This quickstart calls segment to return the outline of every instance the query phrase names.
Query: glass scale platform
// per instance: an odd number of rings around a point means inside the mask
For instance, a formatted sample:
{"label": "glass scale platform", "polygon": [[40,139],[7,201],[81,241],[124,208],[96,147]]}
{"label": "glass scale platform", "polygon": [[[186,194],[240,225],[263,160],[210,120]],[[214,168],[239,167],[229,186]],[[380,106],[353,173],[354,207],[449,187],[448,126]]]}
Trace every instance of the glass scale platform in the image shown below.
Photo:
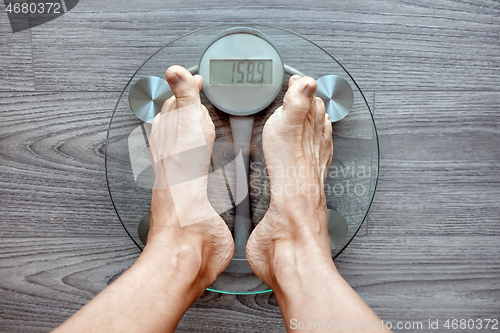
{"label": "glass scale platform", "polygon": [[[325,185],[329,222],[329,229],[332,258],[337,257],[353,239],[365,220],[374,196],[378,179],[379,155],[378,139],[373,117],[365,97],[351,75],[333,56],[311,41],[290,31],[266,25],[244,24],[245,28],[258,30],[270,40],[279,53],[286,68],[282,88],[268,107],[254,115],[252,138],[250,149],[249,193],[252,229],[261,220],[267,210],[270,199],[270,191],[262,149],[262,130],[267,118],[282,104],[289,76],[295,72],[319,79],[328,75],[334,76],[347,83],[352,91],[352,101],[346,116],[332,123],[333,129],[334,154]],[[145,224],[150,210],[151,190],[154,178],[147,146],[147,133],[151,126],[150,121],[141,120],[133,111],[134,106],[129,100],[131,89],[143,79],[164,80],[165,71],[171,64],[193,69],[199,63],[200,59],[211,40],[225,30],[241,26],[236,24],[222,24],[193,31],[167,44],[145,61],[131,78],[123,90],[113,112],[108,131],[105,159],[108,190],[116,213],[125,230],[135,244],[142,250],[145,242]],[[202,102],[208,109],[216,128],[216,139],[213,151],[212,166],[229,166],[235,157],[230,126],[230,115],[213,106],[202,91],[201,96]],[[272,291],[252,273],[246,272],[242,273],[224,271],[208,290],[224,293],[253,294]],[[227,167],[224,187],[212,186],[209,176],[209,200],[233,232],[235,217],[234,202],[228,194],[234,182],[234,171]],[[153,99],[154,108],[161,108],[161,98]],[[335,112],[336,101],[332,95],[330,111]]]}

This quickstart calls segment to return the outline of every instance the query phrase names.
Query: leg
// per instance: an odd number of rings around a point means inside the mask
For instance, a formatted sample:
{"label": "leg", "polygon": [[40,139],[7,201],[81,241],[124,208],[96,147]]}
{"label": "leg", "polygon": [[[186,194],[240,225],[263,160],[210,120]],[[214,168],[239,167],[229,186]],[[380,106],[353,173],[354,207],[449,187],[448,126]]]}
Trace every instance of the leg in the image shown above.
{"label": "leg", "polygon": [[[302,78],[294,76],[290,79],[288,91],[285,96],[283,106],[277,109],[265,125],[263,133],[263,147],[271,185],[271,201],[269,210],[250,236],[247,246],[247,258],[253,271],[274,290],[288,331],[296,331],[301,328],[308,332],[317,329],[322,331],[335,330],[331,323],[342,323],[361,320],[380,324],[380,320],[338,273],[332,260],[328,234],[326,203],[324,191],[324,182],[333,152],[332,135],[332,128],[322,100],[315,97],[316,83],[312,78]],[[370,331],[359,325],[359,331]]]}
{"label": "leg", "polygon": [[58,328],[54,332],[174,332],[182,316],[224,269],[232,258],[234,246],[230,232],[225,223],[213,210],[208,200],[206,191],[208,167],[215,135],[214,127],[207,110],[200,102],[199,92],[203,84],[202,77],[194,76],[178,65],[167,69],[166,76],[175,96],[165,102],[161,112],[154,120],[150,140],[150,150],[155,176],[155,183],[152,197],[150,230],[146,247],[136,263],[119,278]]}

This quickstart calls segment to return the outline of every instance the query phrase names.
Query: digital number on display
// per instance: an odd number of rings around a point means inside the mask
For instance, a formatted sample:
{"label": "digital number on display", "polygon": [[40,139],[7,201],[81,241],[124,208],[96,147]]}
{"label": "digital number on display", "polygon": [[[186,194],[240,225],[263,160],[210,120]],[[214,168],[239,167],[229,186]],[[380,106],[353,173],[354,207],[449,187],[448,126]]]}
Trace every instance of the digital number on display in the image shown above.
{"label": "digital number on display", "polygon": [[210,84],[215,85],[229,85],[233,84],[250,85],[268,85],[272,84],[272,60],[265,59],[247,60],[214,60],[210,60]]}

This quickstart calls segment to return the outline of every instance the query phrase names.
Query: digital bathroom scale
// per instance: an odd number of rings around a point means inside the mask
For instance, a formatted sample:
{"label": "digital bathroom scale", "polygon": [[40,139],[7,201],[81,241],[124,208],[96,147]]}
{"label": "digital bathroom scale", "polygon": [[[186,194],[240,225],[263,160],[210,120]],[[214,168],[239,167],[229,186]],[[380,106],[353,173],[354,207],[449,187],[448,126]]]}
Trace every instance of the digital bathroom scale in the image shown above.
{"label": "digital bathroom scale", "polygon": [[224,24],[200,29],[187,34],[166,45],[149,58],[135,73],[125,87],[117,103],[109,126],[106,147],[106,170],[108,189],[116,212],[125,230],[136,245],[142,250],[147,238],[152,185],[154,180],[148,149],[148,140],[152,120],[172,93],[164,77],[166,69],[172,65],[180,65],[203,77],[204,85],[201,94],[202,102],[208,109],[216,128],[216,135],[209,178],[209,199],[214,208],[227,223],[235,241],[235,254],[230,264],[209,289],[220,293],[252,294],[271,291],[250,269],[245,257],[245,247],[248,236],[267,211],[270,198],[270,189],[262,150],[261,133],[266,120],[282,102],[290,75],[312,76],[318,83],[317,96],[323,99],[333,127],[334,154],[325,185],[328,214],[328,226],[333,259],[338,256],[354,237],[367,216],[375,191],[378,178],[379,152],[377,135],[371,111],[363,94],[349,73],[327,52],[312,42],[294,33],[275,27],[253,24]]}

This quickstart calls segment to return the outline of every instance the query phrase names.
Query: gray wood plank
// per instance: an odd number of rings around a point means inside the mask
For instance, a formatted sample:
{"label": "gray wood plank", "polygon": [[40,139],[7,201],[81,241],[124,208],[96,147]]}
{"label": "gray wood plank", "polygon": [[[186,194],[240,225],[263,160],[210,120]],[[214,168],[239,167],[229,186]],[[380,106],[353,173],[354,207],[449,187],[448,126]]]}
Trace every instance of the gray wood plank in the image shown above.
{"label": "gray wood plank", "polygon": [[487,92],[396,92],[394,93],[376,93],[376,122],[380,141],[381,157],[380,180],[371,213],[370,235],[417,234],[421,235],[470,234],[499,235],[500,209],[498,202],[500,195],[500,185],[498,175],[500,171],[500,114],[498,110],[499,93]]}
{"label": "gray wood plank", "polygon": [[[138,256],[138,251],[127,238],[81,238],[72,238],[6,239],[0,247],[0,322],[0,331],[19,332],[41,332],[53,328],[63,321],[91,299],[133,263]],[[283,328],[283,323],[275,299],[269,294],[250,296],[223,295],[210,292],[206,292],[189,312],[180,325],[179,331],[219,331],[223,329],[240,331],[264,329]]]}
{"label": "gray wood plank", "polygon": [[6,13],[3,4],[0,7],[1,12],[0,17],[0,91],[35,91],[35,85],[31,44],[31,33],[29,30],[13,33]]}
{"label": "gray wood plank", "polygon": [[[344,277],[383,320],[392,322],[403,321],[421,321],[428,324],[428,319],[439,319],[441,326],[439,332],[447,331],[442,327],[446,319],[464,319],[498,318],[500,307],[498,300],[500,294],[499,287],[500,261],[498,254],[500,243],[498,236],[475,236],[465,234],[461,236],[373,236],[357,238],[336,261],[338,269]],[[421,330],[408,330],[416,332]]]}
{"label": "gray wood plank", "polygon": [[[403,238],[393,237],[370,236],[356,239],[351,245],[336,261],[339,271],[363,298],[384,320],[393,322],[406,320],[423,321],[430,319],[496,317],[500,310],[497,300],[499,296],[500,260],[497,255],[500,248],[499,237],[475,236],[408,237]],[[53,238],[5,239],[0,246],[0,319],[0,330],[12,332],[41,332],[56,326],[86,303],[133,263],[139,253],[126,238]],[[186,314],[179,326],[178,332],[254,332],[258,331],[275,332],[285,331],[275,298],[272,294],[236,296],[206,292]]]}
{"label": "gray wood plank", "polygon": [[112,207],[107,190],[104,169],[104,148],[108,124],[118,93],[47,93],[43,94],[23,93],[0,93],[0,186],[2,226],[0,236],[20,237],[39,236],[115,235],[120,237],[124,235]]}
{"label": "gray wood plank", "polygon": [[[121,237],[124,233],[114,213],[108,193],[104,170],[104,147],[110,117],[118,94],[114,93],[1,93],[0,114],[1,119],[0,154],[2,161],[0,168],[2,186],[0,190],[4,204],[0,209],[6,225],[0,229],[0,235],[19,237],[37,236],[90,236],[113,235]],[[252,195],[255,224],[261,219],[267,208],[269,197]],[[254,158],[263,162],[262,152],[260,148],[261,142],[256,140]],[[132,219],[133,229],[148,209],[146,202],[143,214]],[[264,123],[255,125],[255,131],[261,131]],[[231,142],[226,123],[225,134]],[[224,121],[213,114],[216,122]],[[123,209],[123,203],[116,208]],[[219,135],[223,136],[224,127]],[[125,191],[123,196],[130,197]],[[124,158],[128,159],[127,151]],[[362,232],[367,233],[366,227]],[[23,212],[19,212],[22,206]]]}
{"label": "gray wood plank", "polygon": [[287,28],[304,35],[323,47],[343,63],[363,89],[394,90],[434,89],[445,90],[458,89],[497,90],[500,80],[498,56],[500,49],[498,36],[500,20],[497,2],[487,0],[474,2],[443,0],[438,3],[429,1],[413,2],[394,0],[384,2],[369,0],[350,2],[337,6],[326,0],[316,2],[315,6],[306,8],[299,2],[272,5],[261,2],[250,6],[241,1],[231,5],[218,2],[208,4],[172,2],[166,8],[150,1],[142,2],[139,12],[135,1],[94,2],[82,3],[63,17],[33,29],[33,44],[37,86],[43,90],[120,90],[139,66],[160,46],[189,31],[212,24],[237,21],[265,23]]}
{"label": "gray wood plank", "polygon": [[[339,4],[324,0],[311,5],[281,0],[272,4],[266,0],[198,3],[175,0],[160,4],[156,1],[104,1],[81,1],[71,12],[55,20],[32,29],[37,89],[48,93],[33,94],[35,87],[29,31],[12,34],[5,14],[0,14],[0,195],[2,199],[0,209],[0,332],[44,332],[54,327],[77,310],[133,263],[139,253],[124,233],[112,209],[104,184],[103,145],[110,115],[119,94],[126,83],[141,63],[162,45],[196,28],[229,21],[259,22],[283,27],[304,35],[326,49],[344,64],[364,91],[376,90],[376,114],[382,152],[381,178],[364,237],[360,234],[336,261],[341,273],[384,320],[426,321],[434,319],[499,317],[498,173],[499,147],[498,114],[500,5],[494,0],[385,1],[361,0]],[[182,332],[279,332],[285,329],[273,295],[237,296],[207,293],[188,312],[178,328]]]}
{"label": "gray wood plank", "polygon": [[122,271],[130,266],[138,255],[138,250],[126,237],[120,238],[69,238],[4,239],[0,248],[0,332],[45,332],[55,327],[86,303],[105,287],[113,275]]}

